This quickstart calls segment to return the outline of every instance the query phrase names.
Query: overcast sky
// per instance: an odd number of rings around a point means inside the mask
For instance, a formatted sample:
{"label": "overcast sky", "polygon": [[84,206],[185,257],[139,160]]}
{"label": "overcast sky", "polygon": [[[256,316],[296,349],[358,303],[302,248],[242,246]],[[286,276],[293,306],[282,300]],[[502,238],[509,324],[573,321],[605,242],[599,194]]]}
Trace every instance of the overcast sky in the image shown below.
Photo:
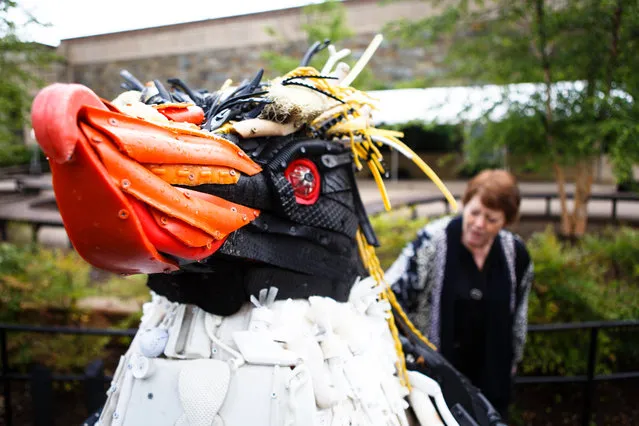
{"label": "overcast sky", "polygon": [[[165,0],[18,0],[19,6],[30,12],[40,21],[51,24],[47,29],[36,26],[29,26],[21,28],[21,35],[26,39],[55,46],[63,39],[143,28],[229,16],[300,6],[321,1],[315,0],[178,0],[171,1]],[[16,14],[11,18],[17,22],[23,21],[23,17]]]}

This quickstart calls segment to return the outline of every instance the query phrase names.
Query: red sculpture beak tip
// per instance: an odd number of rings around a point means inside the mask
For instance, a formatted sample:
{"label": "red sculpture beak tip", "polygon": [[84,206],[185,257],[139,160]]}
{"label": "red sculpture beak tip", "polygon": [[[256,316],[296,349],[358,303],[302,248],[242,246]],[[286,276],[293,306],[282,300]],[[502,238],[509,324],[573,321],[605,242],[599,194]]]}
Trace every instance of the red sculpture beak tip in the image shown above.
{"label": "red sculpture beak tip", "polygon": [[93,106],[97,108],[107,109],[101,99],[93,92],[84,86],[77,84],[66,84],[56,83],[41,90],[36,96],[33,102],[31,111],[32,123],[36,139],[44,152],[51,161],[62,164],[71,160],[77,142],[82,136],[77,124],[79,115],[83,106]]}

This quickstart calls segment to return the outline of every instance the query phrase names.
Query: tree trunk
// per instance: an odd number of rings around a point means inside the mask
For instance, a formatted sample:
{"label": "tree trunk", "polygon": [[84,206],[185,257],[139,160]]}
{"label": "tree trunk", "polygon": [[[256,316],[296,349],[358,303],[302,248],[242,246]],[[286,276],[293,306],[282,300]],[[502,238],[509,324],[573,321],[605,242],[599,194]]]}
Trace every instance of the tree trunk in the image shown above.
{"label": "tree trunk", "polygon": [[586,231],[588,220],[588,204],[592,189],[594,171],[592,158],[587,158],[578,161],[577,166],[577,175],[575,185],[574,203],[572,217],[572,223],[573,227],[571,237],[578,238],[582,237]]}
{"label": "tree trunk", "polygon": [[612,89],[613,76],[616,68],[619,53],[619,36],[623,11],[623,0],[618,0],[616,6],[612,19],[612,27],[611,42],[609,51],[610,57],[606,71],[606,95],[607,97]]}
{"label": "tree trunk", "polygon": [[[576,238],[582,237],[586,231],[588,220],[588,204],[591,193],[594,176],[594,163],[593,158],[586,157],[577,162],[577,173],[575,185],[574,205],[572,215],[572,228],[570,236]],[[606,70],[605,80],[606,84],[604,93],[605,99],[597,118],[598,123],[606,119],[607,111],[607,106],[606,101],[612,89],[613,77],[619,53],[618,47],[619,41],[619,34],[621,23],[623,8],[623,0],[618,0],[612,17],[611,38],[611,42],[609,50],[609,58]],[[602,146],[601,141],[597,141],[597,145]],[[590,83],[588,86],[594,88],[594,84]],[[589,93],[590,98],[594,96],[594,93]]]}
{"label": "tree trunk", "polygon": [[560,203],[560,233],[562,236],[569,237],[572,235],[573,223],[572,217],[570,214],[567,200],[565,175],[562,167],[558,163],[554,163],[553,168],[557,185],[557,189]]}
{"label": "tree trunk", "polygon": [[[548,45],[545,23],[545,0],[536,0],[535,5],[535,15],[537,22],[538,50],[544,77],[545,95],[545,114],[546,134],[545,136],[548,147],[554,159],[558,158],[552,129],[553,125],[552,94],[552,84],[553,82],[551,64],[547,49]],[[569,211],[566,192],[566,180],[564,171],[558,162],[553,161],[553,167],[559,196],[561,215],[560,232],[563,236],[572,237],[574,227],[573,222],[573,218]]]}

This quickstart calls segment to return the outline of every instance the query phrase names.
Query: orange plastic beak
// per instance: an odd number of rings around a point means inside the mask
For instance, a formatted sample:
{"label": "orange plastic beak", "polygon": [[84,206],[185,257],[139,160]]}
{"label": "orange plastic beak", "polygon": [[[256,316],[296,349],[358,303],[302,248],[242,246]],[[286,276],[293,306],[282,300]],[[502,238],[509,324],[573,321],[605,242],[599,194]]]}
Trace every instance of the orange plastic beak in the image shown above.
{"label": "orange plastic beak", "polygon": [[36,138],[49,159],[57,202],[66,229],[73,246],[82,257],[96,267],[120,273],[151,273],[175,271],[179,268],[176,259],[201,260],[211,255],[222,245],[228,235],[256,218],[260,211],[235,204],[214,196],[173,186],[177,184],[194,186],[203,183],[235,183],[241,173],[252,175],[262,171],[239,147],[218,136],[180,126],[161,126],[120,113],[85,86],[74,84],[54,84],[43,89],[35,98],[32,108],[32,120]]}

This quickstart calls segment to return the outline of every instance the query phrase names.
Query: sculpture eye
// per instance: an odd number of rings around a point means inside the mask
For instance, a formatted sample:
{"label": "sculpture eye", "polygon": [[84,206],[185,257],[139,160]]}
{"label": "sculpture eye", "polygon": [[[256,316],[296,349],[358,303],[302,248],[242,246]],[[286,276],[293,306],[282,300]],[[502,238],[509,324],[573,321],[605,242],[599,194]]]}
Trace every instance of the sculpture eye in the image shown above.
{"label": "sculpture eye", "polygon": [[312,161],[305,159],[297,159],[289,164],[285,171],[285,177],[292,185],[297,203],[304,205],[311,205],[315,203],[319,197],[320,191],[320,178],[318,170],[316,166]]}

